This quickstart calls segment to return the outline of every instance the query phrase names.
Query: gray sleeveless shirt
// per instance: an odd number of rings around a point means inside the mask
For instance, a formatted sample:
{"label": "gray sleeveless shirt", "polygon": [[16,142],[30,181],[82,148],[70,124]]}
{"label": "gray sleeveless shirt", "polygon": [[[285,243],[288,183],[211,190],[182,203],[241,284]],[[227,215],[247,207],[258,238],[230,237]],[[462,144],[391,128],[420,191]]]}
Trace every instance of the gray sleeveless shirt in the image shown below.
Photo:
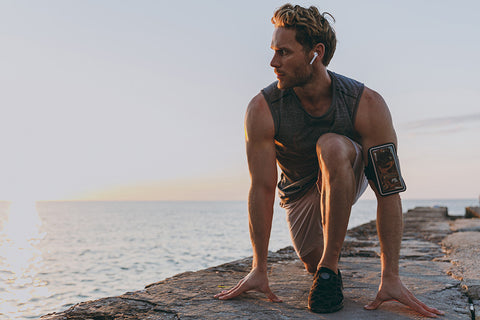
{"label": "gray sleeveless shirt", "polygon": [[275,141],[277,162],[282,172],[281,179],[278,184],[279,193],[282,205],[291,202],[305,194],[317,181],[319,174],[319,169],[316,151],[316,142],[323,133],[336,133],[346,136],[355,141],[360,143],[360,138],[354,127],[354,121],[357,109],[364,87],[362,83],[335,73],[328,71],[332,81],[332,104],[326,113],[319,117],[312,116],[305,111],[293,89],[279,90],[276,82],[263,89],[262,93],[268,104],[273,117],[275,132]]}

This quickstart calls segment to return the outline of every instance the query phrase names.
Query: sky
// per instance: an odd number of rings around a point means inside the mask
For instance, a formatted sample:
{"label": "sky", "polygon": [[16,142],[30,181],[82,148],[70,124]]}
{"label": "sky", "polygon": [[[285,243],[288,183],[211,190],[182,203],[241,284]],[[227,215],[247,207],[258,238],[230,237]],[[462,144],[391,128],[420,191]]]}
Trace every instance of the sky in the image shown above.
{"label": "sky", "polygon": [[[0,0],[0,107],[2,111],[0,130],[0,200],[247,200],[249,177],[245,154],[243,121],[246,107],[251,98],[276,79],[269,63],[273,53],[270,48],[273,27],[270,21],[273,12],[285,1],[225,1],[215,0],[193,1],[84,1],[48,1]],[[480,62],[480,3],[476,1],[385,1],[331,1],[291,2],[303,5],[313,5],[334,15],[338,42],[337,49],[329,69],[361,81],[382,95],[390,108],[399,140],[399,152],[402,170],[408,189],[402,197],[414,199],[476,198],[480,193]],[[373,198],[373,193],[367,192],[364,198]]]}

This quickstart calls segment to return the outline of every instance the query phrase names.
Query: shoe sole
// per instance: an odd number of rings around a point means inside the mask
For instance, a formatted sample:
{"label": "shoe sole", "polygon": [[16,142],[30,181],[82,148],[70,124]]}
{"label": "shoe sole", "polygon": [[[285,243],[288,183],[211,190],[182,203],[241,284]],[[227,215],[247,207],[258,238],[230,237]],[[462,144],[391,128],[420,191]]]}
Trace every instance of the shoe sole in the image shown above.
{"label": "shoe sole", "polygon": [[318,313],[331,313],[336,312],[340,310],[344,307],[343,300],[340,304],[335,306],[331,308],[327,308],[323,309],[324,308],[311,308],[309,305],[308,308],[311,312]]}

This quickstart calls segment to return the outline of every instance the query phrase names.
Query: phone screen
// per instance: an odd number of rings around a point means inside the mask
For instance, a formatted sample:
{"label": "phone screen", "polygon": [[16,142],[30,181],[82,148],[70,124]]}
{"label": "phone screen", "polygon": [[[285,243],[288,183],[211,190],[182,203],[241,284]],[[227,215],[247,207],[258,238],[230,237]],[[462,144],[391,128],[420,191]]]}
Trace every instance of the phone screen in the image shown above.
{"label": "phone screen", "polygon": [[376,148],[372,148],[370,151],[373,161],[377,179],[378,181],[379,192],[384,195],[405,191],[406,187],[400,173],[399,165],[397,162],[396,154],[393,143],[387,145],[383,145]]}

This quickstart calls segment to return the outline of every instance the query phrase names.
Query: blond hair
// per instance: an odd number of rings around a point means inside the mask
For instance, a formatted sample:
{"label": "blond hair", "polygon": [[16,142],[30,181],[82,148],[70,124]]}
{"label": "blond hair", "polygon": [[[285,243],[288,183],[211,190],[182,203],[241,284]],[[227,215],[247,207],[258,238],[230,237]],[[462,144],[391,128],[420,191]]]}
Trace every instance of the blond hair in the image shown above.
{"label": "blond hair", "polygon": [[326,12],[321,14],[316,7],[312,6],[307,9],[298,5],[294,6],[290,4],[286,4],[275,11],[274,15],[271,20],[275,27],[282,27],[296,30],[296,40],[304,47],[305,51],[312,50],[317,43],[322,43],[325,47],[325,51],[322,62],[326,67],[328,65],[334,54],[336,47],[336,35],[334,30],[325,17],[327,14],[335,21],[332,15]]}

